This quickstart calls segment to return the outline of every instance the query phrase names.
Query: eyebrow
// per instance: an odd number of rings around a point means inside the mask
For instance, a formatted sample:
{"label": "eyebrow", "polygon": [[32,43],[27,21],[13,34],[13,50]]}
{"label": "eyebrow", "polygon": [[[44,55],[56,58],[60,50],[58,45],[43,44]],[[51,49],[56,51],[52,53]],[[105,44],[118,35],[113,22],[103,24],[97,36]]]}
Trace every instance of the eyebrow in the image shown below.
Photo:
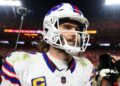
{"label": "eyebrow", "polygon": [[76,27],[80,27],[78,25],[69,23],[66,23],[59,25],[62,26],[60,25],[65,26]]}

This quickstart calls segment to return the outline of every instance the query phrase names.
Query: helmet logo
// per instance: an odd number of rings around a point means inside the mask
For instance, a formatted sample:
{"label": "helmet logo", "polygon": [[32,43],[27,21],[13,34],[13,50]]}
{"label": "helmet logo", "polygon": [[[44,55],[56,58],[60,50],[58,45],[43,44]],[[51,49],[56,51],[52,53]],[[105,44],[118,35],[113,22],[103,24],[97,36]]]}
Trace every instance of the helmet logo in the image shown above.
{"label": "helmet logo", "polygon": [[72,4],[73,10],[73,11],[80,14],[81,16],[81,12],[77,6],[73,5]]}
{"label": "helmet logo", "polygon": [[46,15],[52,14],[50,13],[53,12],[59,9],[63,4],[59,4],[61,5],[58,5],[52,8]]}

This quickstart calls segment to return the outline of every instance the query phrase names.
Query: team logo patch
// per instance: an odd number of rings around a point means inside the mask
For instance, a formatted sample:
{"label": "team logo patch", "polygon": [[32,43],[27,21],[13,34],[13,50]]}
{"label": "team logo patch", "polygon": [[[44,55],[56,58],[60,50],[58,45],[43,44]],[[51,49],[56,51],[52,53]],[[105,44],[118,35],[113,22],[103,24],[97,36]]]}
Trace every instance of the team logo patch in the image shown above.
{"label": "team logo patch", "polygon": [[61,77],[61,83],[64,84],[66,83],[66,77],[62,76],[64,77]]}
{"label": "team logo patch", "polygon": [[44,76],[42,77],[40,77],[32,79],[32,86],[46,86],[46,80]]}

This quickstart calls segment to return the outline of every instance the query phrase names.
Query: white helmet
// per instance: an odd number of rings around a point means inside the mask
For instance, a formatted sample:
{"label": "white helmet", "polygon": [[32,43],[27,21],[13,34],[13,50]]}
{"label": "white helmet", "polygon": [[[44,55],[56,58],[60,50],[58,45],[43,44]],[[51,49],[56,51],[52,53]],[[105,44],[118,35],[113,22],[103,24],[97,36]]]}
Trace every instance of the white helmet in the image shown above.
{"label": "white helmet", "polygon": [[[89,24],[88,20],[84,17],[81,11],[74,5],[72,5],[68,3],[63,3],[61,4],[56,6],[51,9],[46,15],[44,19],[43,26],[44,35],[43,39],[49,44],[54,47],[61,49],[68,53],[72,55],[75,55],[81,52],[84,52],[87,46],[87,44],[89,40],[89,36],[86,32],[87,28],[88,28]],[[77,42],[78,41],[77,36],[76,38],[76,42],[74,46],[70,46],[67,42],[67,40],[62,36],[61,36],[59,28],[59,24],[62,19],[62,21],[65,20],[70,21],[74,21],[78,23],[79,23],[80,27],[80,31],[76,31],[76,36],[79,34],[80,34],[80,38],[79,47]]]}

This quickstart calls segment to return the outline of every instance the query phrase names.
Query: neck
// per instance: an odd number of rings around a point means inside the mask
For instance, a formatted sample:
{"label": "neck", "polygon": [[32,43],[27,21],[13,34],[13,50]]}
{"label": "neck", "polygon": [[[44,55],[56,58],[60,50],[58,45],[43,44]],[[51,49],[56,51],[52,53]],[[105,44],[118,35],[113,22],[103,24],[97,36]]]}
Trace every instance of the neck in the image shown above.
{"label": "neck", "polygon": [[53,47],[51,46],[50,45],[49,51],[52,57],[60,60],[69,61],[71,56],[64,51]]}

